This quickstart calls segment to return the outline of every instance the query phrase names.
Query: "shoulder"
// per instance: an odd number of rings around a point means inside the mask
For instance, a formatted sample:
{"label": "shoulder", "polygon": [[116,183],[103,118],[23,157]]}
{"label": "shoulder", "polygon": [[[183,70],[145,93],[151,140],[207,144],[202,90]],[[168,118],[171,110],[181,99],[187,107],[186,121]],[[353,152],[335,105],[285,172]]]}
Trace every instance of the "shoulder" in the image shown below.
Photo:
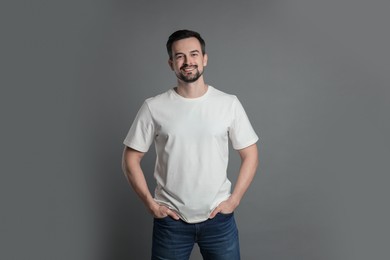
{"label": "shoulder", "polygon": [[216,87],[210,86],[210,98],[218,100],[222,102],[226,102],[230,104],[233,104],[237,102],[238,100],[237,96],[232,94],[227,93],[215,88]]}
{"label": "shoulder", "polygon": [[172,93],[172,89],[170,89],[162,93],[155,95],[157,96],[150,97],[145,100],[145,103],[149,106],[159,105],[160,104],[165,102],[169,100]]}

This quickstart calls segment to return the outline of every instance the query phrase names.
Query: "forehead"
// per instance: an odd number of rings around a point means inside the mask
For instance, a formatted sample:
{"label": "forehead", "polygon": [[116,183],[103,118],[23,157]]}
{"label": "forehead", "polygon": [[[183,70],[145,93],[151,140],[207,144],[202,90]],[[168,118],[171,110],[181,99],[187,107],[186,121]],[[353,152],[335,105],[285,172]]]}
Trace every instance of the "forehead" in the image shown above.
{"label": "forehead", "polygon": [[201,45],[197,38],[193,37],[189,37],[191,38],[187,38],[176,41],[172,44],[172,49],[173,53],[178,53],[182,52],[183,53],[190,52],[195,50],[199,50],[197,51],[201,52]]}

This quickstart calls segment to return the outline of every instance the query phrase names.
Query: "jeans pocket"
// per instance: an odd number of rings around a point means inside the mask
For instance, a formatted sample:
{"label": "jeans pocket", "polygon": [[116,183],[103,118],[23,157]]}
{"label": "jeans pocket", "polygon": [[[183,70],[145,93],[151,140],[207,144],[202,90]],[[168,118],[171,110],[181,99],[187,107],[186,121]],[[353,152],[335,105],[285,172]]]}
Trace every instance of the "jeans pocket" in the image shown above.
{"label": "jeans pocket", "polygon": [[234,214],[234,212],[228,213],[224,213],[220,212],[216,215],[219,215],[226,218],[232,217]]}
{"label": "jeans pocket", "polygon": [[161,218],[154,217],[154,220],[157,221],[166,221],[172,218],[170,216],[166,216]]}

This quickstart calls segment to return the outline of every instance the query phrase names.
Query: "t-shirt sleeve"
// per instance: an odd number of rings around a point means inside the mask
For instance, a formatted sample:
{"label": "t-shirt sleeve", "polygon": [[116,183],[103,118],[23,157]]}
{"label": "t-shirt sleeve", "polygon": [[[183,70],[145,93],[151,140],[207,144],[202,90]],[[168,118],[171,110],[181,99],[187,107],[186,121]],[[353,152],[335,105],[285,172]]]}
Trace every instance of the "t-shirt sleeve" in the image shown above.
{"label": "t-shirt sleeve", "polygon": [[239,100],[235,97],[232,107],[233,109],[232,116],[233,116],[231,125],[229,131],[229,137],[231,141],[232,145],[234,149],[239,150],[247,147],[257,142],[259,139],[252,126],[242,105]]}
{"label": "t-shirt sleeve", "polygon": [[123,143],[127,146],[141,152],[147,152],[154,139],[155,134],[155,130],[154,121],[148,106],[146,102],[144,102],[137,114]]}

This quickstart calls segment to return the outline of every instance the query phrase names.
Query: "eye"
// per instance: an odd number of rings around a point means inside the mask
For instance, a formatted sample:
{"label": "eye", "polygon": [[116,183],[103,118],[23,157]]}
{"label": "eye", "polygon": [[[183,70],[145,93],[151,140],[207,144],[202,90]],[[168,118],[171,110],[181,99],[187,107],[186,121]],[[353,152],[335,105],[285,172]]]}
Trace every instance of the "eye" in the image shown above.
{"label": "eye", "polygon": [[176,60],[184,58],[183,57],[183,55],[176,55]]}

